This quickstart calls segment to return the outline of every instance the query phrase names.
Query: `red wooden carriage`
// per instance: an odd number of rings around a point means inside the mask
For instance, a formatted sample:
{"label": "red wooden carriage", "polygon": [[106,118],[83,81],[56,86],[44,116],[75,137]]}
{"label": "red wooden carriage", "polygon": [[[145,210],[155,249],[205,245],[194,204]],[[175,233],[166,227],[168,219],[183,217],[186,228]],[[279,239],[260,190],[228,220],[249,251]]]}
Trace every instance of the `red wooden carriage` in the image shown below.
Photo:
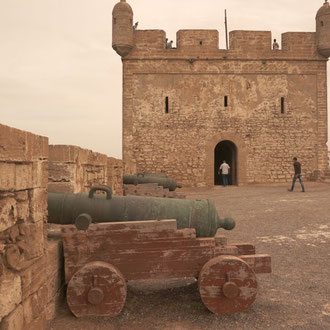
{"label": "red wooden carriage", "polygon": [[67,302],[73,314],[78,317],[85,316],[115,316],[119,314],[125,305],[127,288],[126,282],[132,280],[162,278],[172,278],[193,277],[198,278],[198,287],[201,298],[204,304],[211,312],[219,314],[230,314],[246,310],[254,302],[257,291],[256,273],[271,273],[271,259],[269,255],[261,254],[255,254],[255,247],[251,244],[243,244],[227,245],[227,239],[218,231],[215,237],[205,238],[196,238],[195,229],[177,229],[176,220],[159,220],[151,221],[122,222],[91,224],[87,230],[78,230],[72,225],[63,227],[63,238],[65,262],[65,271],[67,287]]}

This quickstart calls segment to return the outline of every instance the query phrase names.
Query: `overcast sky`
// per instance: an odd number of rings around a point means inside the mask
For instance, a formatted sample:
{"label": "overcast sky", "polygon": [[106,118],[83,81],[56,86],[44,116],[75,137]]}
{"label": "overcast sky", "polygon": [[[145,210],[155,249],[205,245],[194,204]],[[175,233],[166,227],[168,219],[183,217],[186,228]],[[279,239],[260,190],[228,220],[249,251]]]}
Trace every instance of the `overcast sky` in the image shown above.
{"label": "overcast sky", "polygon": [[[122,119],[122,79],[121,74],[122,66],[120,58],[111,48],[111,20],[112,8],[118,1],[110,0],[0,0],[0,123],[49,137],[51,144],[68,144],[77,145],[121,159]],[[218,29],[220,33],[220,47],[225,49],[224,20],[224,9],[227,9],[229,30],[263,30],[272,31],[273,37],[281,41],[281,33],[292,31],[315,32],[315,15],[324,0],[279,0],[273,1],[257,0],[128,0],[134,11],[134,21],[139,21],[139,29],[160,29],[165,30],[169,39],[175,40],[176,31],[180,29]]]}

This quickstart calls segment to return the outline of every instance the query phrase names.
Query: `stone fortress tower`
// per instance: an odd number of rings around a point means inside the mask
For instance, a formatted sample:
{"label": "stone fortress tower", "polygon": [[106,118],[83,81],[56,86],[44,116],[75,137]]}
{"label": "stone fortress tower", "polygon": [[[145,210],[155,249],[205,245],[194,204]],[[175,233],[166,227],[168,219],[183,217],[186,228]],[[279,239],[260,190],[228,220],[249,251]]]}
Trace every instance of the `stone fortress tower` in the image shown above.
{"label": "stone fortress tower", "polygon": [[316,32],[317,48],[319,53],[325,57],[330,57],[330,7],[328,1],[329,0],[325,0],[325,2],[323,6],[318,10],[316,17]]}
{"label": "stone fortress tower", "polygon": [[125,0],[121,0],[120,2],[116,4],[113,10],[112,39],[112,46],[115,51],[121,56],[127,56],[132,49],[134,45],[133,20],[133,13],[132,9],[129,4],[127,4]]}
{"label": "stone fortress tower", "polygon": [[295,155],[302,162],[304,178],[321,177],[327,168],[327,61],[330,54],[330,7],[327,0],[316,15],[316,32],[289,32],[282,34],[281,49],[273,50],[271,31],[231,31],[229,35],[229,50],[219,49],[219,34],[217,30],[178,30],[177,35],[177,48],[167,48],[165,31],[159,30],[138,30],[133,28],[133,12],[126,0],[121,0],[113,9],[113,47],[122,58],[123,66],[123,160],[135,161],[139,172],[166,173],[187,186],[201,186],[219,184],[220,180],[217,170],[223,159],[227,160],[231,167],[230,183],[237,184],[276,182],[285,182],[292,179],[292,159]]}

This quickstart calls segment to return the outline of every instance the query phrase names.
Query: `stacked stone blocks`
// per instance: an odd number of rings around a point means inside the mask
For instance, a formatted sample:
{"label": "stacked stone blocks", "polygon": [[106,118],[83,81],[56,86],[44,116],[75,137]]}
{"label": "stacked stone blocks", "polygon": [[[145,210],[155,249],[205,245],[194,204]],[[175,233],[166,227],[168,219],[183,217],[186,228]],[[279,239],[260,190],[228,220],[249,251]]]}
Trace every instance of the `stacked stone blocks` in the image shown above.
{"label": "stacked stone blocks", "polygon": [[46,190],[48,178],[47,164],[48,160],[48,138],[0,125],[0,271],[0,330],[23,329],[44,329],[47,315],[47,306],[51,299],[49,291],[49,280],[46,275],[47,261],[47,240],[45,224],[47,220],[47,197]]}
{"label": "stacked stone blocks", "polygon": [[[68,192],[73,193],[88,192],[91,187],[97,185],[107,185],[112,188],[114,194],[119,195],[123,194],[122,178],[124,169],[124,165],[122,161],[91,150],[81,148],[76,146],[64,145],[49,145],[49,176],[48,191],[53,192]],[[129,172],[130,166],[127,166]]]}
{"label": "stacked stone blocks", "polygon": [[107,185],[111,187],[114,194],[117,195],[123,195],[123,170],[124,172],[123,164],[122,160],[117,159],[112,157],[108,157],[107,160]]}
{"label": "stacked stone blocks", "polygon": [[74,193],[81,192],[87,192],[92,185],[101,184],[106,184],[107,164],[107,157],[108,156],[75,146],[63,145],[49,145],[49,178],[48,191],[55,192],[70,192]]}

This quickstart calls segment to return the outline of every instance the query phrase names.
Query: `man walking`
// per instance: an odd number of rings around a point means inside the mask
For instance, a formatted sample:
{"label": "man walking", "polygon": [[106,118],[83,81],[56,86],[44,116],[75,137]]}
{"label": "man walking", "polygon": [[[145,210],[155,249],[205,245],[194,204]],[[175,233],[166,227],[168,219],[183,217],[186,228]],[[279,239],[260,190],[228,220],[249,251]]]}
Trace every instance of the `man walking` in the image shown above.
{"label": "man walking", "polygon": [[298,177],[302,190],[302,192],[305,192],[304,183],[303,185],[301,174],[301,166],[300,162],[297,161],[297,157],[294,157],[293,160],[294,171],[294,175],[292,183],[292,185],[291,189],[287,189],[292,192],[293,192],[295,183]]}
{"label": "man walking", "polygon": [[220,167],[219,166],[218,174],[220,174],[220,170],[222,175],[222,180],[223,186],[227,186],[228,184],[228,175],[230,170],[230,166],[227,164],[225,160],[224,160]]}

